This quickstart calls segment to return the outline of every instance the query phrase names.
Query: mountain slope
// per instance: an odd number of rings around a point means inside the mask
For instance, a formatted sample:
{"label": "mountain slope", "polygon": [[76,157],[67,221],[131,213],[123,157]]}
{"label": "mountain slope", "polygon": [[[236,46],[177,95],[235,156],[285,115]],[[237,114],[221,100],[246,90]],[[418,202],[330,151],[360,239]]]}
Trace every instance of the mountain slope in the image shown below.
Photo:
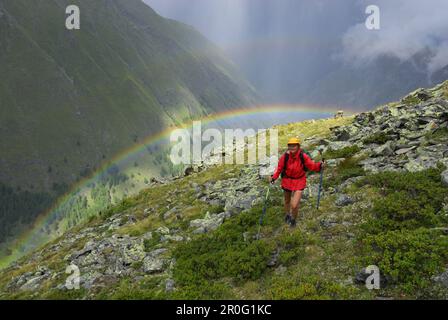
{"label": "mountain slope", "polygon": [[[46,246],[3,270],[0,276],[0,298],[39,298],[136,299],[172,298],[303,299],[447,298],[448,244],[448,82],[429,90],[417,90],[401,100],[352,117],[301,122],[278,127],[282,146],[292,134],[303,138],[305,148],[317,157],[317,150],[323,148],[327,164],[324,176],[324,190],[320,211],[315,208],[319,174],[309,174],[308,184],[300,210],[302,216],[296,229],[287,228],[283,222],[282,192],[278,186],[272,187],[267,213],[261,231],[261,237],[257,238],[258,224],[267,183],[259,174],[259,169],[267,164],[240,166],[221,165],[201,168],[199,172],[161,184],[157,184],[104,213],[83,226],[78,226]],[[370,265],[378,265],[381,275],[381,289],[369,291],[364,284],[368,275],[363,269]],[[81,274],[79,290],[66,290],[67,265],[77,265]]]}
{"label": "mountain slope", "polygon": [[[2,203],[13,202],[18,206],[1,206],[2,226],[0,240],[13,229],[11,222],[27,225],[57,197],[76,182],[91,174],[120,151],[163,129],[200,116],[237,107],[254,105],[257,97],[253,89],[216,47],[189,26],[161,17],[139,0],[72,0],[37,1],[32,4],[24,0],[1,0],[0,5],[0,135],[0,148],[3,152],[0,161],[0,186]],[[81,30],[68,31],[65,27],[65,9],[70,4],[78,5],[81,12]],[[19,206],[21,210],[11,210]]]}
{"label": "mountain slope", "polygon": [[[124,1],[41,1],[31,6],[26,0],[1,2],[1,26],[0,57],[3,80],[0,87],[1,109],[2,150],[9,150],[2,159],[1,180],[14,186],[19,185],[26,189],[32,182],[50,191],[52,181],[62,179],[100,162],[103,154],[107,157],[137,140],[168,126],[196,116],[234,107],[254,104],[254,92],[212,45],[191,28],[174,21],[164,19],[138,0]],[[65,7],[70,3],[78,4],[81,11],[82,26],[80,31],[65,30]],[[53,165],[53,176],[46,173],[49,165]],[[68,164],[62,166],[64,157],[70,160]]]}

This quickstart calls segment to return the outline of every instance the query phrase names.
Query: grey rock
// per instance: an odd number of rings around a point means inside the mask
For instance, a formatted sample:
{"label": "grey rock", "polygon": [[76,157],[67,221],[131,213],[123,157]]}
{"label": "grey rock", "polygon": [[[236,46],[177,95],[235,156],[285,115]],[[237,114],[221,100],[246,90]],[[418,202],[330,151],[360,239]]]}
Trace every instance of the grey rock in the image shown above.
{"label": "grey rock", "polygon": [[165,252],[166,252],[166,249],[162,248],[163,249],[158,249],[147,254],[147,255],[143,260],[143,271],[147,273],[155,273],[163,271],[165,267],[166,263],[166,259],[160,258],[159,256]]}
{"label": "grey rock", "polygon": [[341,185],[337,186],[336,191],[339,192],[345,189],[355,183],[363,179],[365,177],[363,176],[356,176],[358,177],[354,177],[346,179]]}
{"label": "grey rock", "polygon": [[390,156],[394,153],[395,147],[395,143],[394,143],[391,141],[387,141],[386,143],[373,150],[373,154],[376,156]]}
{"label": "grey rock", "polygon": [[335,202],[336,206],[340,206],[340,207],[349,205],[353,203],[354,202],[352,198],[345,194],[340,194],[342,195],[339,195]]}
{"label": "grey rock", "polygon": [[326,165],[329,167],[335,167],[339,165],[339,164],[345,160],[345,158],[338,158],[334,159],[330,159],[326,160]]}
{"label": "grey rock", "polygon": [[432,280],[448,288],[448,269],[442,273],[438,275],[433,277]]}
{"label": "grey rock", "polygon": [[149,273],[153,273],[160,272],[164,270],[164,261],[165,260],[154,257],[148,256],[143,260],[143,268],[144,272]]}
{"label": "grey rock", "polygon": [[174,242],[180,242],[185,240],[184,237],[177,235],[165,235],[161,237],[161,242],[173,241]]}
{"label": "grey rock", "polygon": [[176,207],[174,207],[170,209],[163,215],[163,219],[166,220],[173,216],[178,212],[178,208]]}
{"label": "grey rock", "polygon": [[443,185],[448,187],[448,169],[446,170],[441,173],[441,177]]}
{"label": "grey rock", "polygon": [[202,227],[199,227],[196,229],[191,233],[196,234],[203,234],[207,233],[208,230],[206,228]]}
{"label": "grey rock", "polygon": [[164,235],[166,235],[170,233],[170,229],[168,227],[164,226],[160,227],[155,231],[158,233]]}
{"label": "grey rock", "polygon": [[218,215],[216,214],[209,215],[211,214],[207,213],[204,219],[198,219],[190,221],[190,227],[197,228],[195,233],[201,233],[210,231],[215,230],[223,223],[225,217],[225,213],[222,213]]}
{"label": "grey rock", "polygon": [[411,160],[407,163],[404,166],[405,169],[410,172],[416,172],[431,168],[436,168],[438,160],[434,158],[427,156],[421,156],[419,157]]}
{"label": "grey rock", "polygon": [[325,228],[331,228],[337,225],[338,223],[334,221],[328,219],[324,219],[319,222],[322,227]]}
{"label": "grey rock", "polygon": [[24,284],[20,287],[20,290],[25,290],[34,291],[38,289],[40,287],[41,283],[41,282],[46,278],[41,276],[37,276],[30,279]]}
{"label": "grey rock", "polygon": [[399,155],[407,153],[415,149],[417,147],[415,146],[411,146],[413,147],[402,148],[398,150],[395,151],[396,154]]}
{"label": "grey rock", "polygon": [[269,267],[273,267],[277,265],[278,259],[280,254],[280,250],[277,248],[273,253],[269,261],[267,262],[267,266]]}

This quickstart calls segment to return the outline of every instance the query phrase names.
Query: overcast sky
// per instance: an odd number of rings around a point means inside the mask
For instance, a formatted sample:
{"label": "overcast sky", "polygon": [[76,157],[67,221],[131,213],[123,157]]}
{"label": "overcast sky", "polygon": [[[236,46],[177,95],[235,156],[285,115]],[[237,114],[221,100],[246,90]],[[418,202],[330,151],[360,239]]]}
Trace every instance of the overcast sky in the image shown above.
{"label": "overcast sky", "polygon": [[[279,96],[286,94],[281,90],[293,81],[295,88],[301,88],[306,91],[306,83],[316,83],[342,66],[349,68],[360,68],[360,73],[365,72],[361,69],[374,64],[379,57],[390,56],[406,61],[416,54],[426,50],[423,66],[418,65],[422,72],[426,72],[429,78],[432,73],[448,64],[448,0],[259,0],[143,0],[161,15],[181,21],[193,26],[211,40],[225,50],[260,91]],[[368,30],[365,25],[367,5],[376,4],[380,8],[381,30]]]}
{"label": "overcast sky", "polygon": [[[448,0],[377,0],[373,1],[357,0],[237,0],[144,0],[161,15],[183,21],[195,27],[213,41],[228,51],[244,45],[244,42],[265,41],[277,41],[280,46],[282,40],[291,43],[307,36],[321,43],[342,37],[343,56],[347,61],[368,62],[382,54],[391,54],[405,60],[426,47],[433,49],[434,56],[428,63],[428,69],[431,71],[447,64],[448,59]],[[381,10],[381,31],[371,31],[366,29],[364,23],[366,17],[365,8],[370,4],[376,4]]]}

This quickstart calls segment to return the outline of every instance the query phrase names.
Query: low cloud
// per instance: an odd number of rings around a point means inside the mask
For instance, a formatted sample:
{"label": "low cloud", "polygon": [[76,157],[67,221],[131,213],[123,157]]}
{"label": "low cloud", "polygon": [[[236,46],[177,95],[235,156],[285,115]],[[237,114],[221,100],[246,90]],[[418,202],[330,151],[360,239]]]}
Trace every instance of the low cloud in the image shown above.
{"label": "low cloud", "polygon": [[425,1],[415,0],[385,0],[367,1],[363,0],[356,3],[362,11],[370,4],[376,4],[381,10],[381,30],[367,30],[364,21],[348,29],[342,38],[343,48],[341,56],[347,62],[358,64],[368,64],[380,56],[387,55],[396,57],[403,61],[409,60],[415,55],[424,51],[430,52],[426,65],[428,71],[432,73],[448,64],[448,0],[429,0]]}

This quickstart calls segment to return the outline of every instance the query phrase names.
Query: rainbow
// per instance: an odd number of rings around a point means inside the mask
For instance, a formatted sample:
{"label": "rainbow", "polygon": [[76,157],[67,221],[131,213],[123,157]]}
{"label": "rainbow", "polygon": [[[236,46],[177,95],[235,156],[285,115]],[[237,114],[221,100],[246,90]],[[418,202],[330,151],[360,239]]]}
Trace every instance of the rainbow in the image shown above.
{"label": "rainbow", "polygon": [[[149,146],[159,143],[169,138],[171,132],[178,128],[189,128],[193,125],[193,120],[173,128],[169,128],[155,134],[150,135],[141,141],[118,153],[113,158],[103,162],[97,171],[79,181],[72,186],[68,192],[58,198],[51,207],[41,214],[37,218],[30,229],[22,234],[14,243],[12,250],[13,254],[8,262],[2,261],[3,264],[12,262],[17,257],[14,257],[21,247],[27,247],[33,244],[39,232],[61,207],[67,204],[77,192],[89,184],[95,181],[113,165],[123,164],[130,158],[145,150]],[[333,114],[338,108],[307,105],[293,105],[284,104],[280,105],[272,105],[256,106],[230,110],[210,115],[194,121],[200,120],[202,124],[211,124],[215,122],[230,119],[236,119],[242,117],[248,117],[256,115],[264,115],[274,116],[284,113],[301,115],[308,114],[318,115],[322,118]],[[355,113],[355,110],[348,110],[348,113]],[[291,123],[295,120],[291,118]]]}

